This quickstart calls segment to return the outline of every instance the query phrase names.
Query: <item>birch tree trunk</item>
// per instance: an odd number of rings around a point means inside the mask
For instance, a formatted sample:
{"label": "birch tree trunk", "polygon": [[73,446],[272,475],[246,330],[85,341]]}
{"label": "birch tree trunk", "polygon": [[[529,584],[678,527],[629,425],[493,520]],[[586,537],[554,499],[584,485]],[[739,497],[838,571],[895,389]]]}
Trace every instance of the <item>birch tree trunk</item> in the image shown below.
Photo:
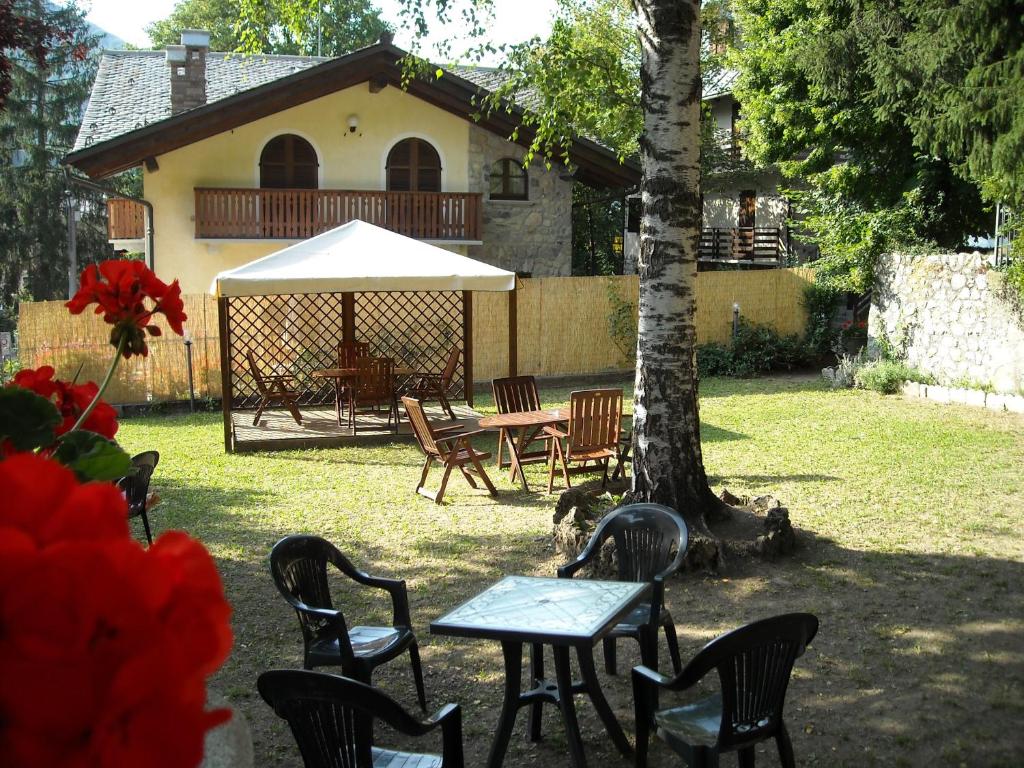
{"label": "birch tree trunk", "polygon": [[641,186],[642,212],[638,269],[640,283],[633,436],[634,465],[632,499],[661,503],[678,510],[692,528],[707,534],[705,515],[721,505],[709,487],[702,458],[698,409],[695,349],[695,300],[697,249],[702,216],[700,186],[700,135],[701,81],[699,69],[700,0],[633,0],[637,15],[642,55],[641,77],[644,132],[640,140],[643,175]]}

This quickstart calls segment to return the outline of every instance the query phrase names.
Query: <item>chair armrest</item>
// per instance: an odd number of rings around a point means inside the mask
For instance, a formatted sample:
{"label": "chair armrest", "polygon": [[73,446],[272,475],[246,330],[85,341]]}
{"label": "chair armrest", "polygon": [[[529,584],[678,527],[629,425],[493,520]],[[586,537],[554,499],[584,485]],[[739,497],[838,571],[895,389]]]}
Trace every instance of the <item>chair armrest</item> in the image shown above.
{"label": "chair armrest", "polygon": [[633,668],[632,675],[635,685],[639,682],[641,686],[648,687],[666,687],[672,683],[673,679],[651,668],[641,665],[639,665]]}
{"label": "chair armrest", "polygon": [[543,432],[553,437],[562,438],[568,438],[568,433],[560,430],[555,427],[551,426],[545,426]]}
{"label": "chair armrest", "polygon": [[440,724],[442,731],[442,768],[464,768],[461,707],[457,704],[447,704],[428,720]]}
{"label": "chair armrest", "polygon": [[558,578],[571,578],[579,570],[596,557],[599,552],[601,547],[606,539],[606,537],[596,535],[600,529],[598,529],[581,552],[576,559],[559,567],[557,571]]}
{"label": "chair armrest", "polygon": [[436,442],[445,442],[462,438],[466,438],[480,434],[484,434],[490,430],[477,429],[467,432],[461,432],[449,435],[445,435],[436,439]]}
{"label": "chair armrest", "polygon": [[286,382],[295,380],[295,375],[291,374],[263,374],[262,377],[265,381],[277,381]]}
{"label": "chair armrest", "polygon": [[412,627],[406,582],[402,580],[391,579],[380,577],[367,576],[363,583],[387,591],[390,595],[392,601],[393,619],[393,626]]}
{"label": "chair armrest", "polygon": [[452,425],[443,427],[435,428],[434,429],[435,436],[442,433],[451,432],[461,431],[465,429],[465,425]]}

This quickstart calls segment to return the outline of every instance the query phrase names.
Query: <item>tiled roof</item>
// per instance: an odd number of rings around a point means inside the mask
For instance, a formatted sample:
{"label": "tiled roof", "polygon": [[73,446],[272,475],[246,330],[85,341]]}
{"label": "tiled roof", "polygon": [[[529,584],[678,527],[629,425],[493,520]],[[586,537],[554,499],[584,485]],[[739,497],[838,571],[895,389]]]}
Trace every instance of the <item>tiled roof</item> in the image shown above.
{"label": "tiled roof", "polygon": [[[112,138],[171,116],[170,75],[163,51],[118,51],[103,51],[87,110],[74,147],[75,151]],[[322,57],[268,55],[260,54],[248,56],[228,53],[210,52],[207,56],[207,103],[212,103],[248,89],[256,87],[328,61]]]}

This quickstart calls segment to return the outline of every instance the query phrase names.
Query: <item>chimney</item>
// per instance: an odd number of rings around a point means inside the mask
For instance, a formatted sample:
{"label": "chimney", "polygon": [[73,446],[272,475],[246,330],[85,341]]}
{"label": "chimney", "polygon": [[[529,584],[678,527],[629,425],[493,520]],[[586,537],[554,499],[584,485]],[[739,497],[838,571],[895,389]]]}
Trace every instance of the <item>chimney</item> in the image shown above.
{"label": "chimney", "polygon": [[171,115],[202,106],[206,104],[206,57],[209,50],[210,32],[197,30],[183,30],[181,34],[181,44],[166,46],[166,60],[170,68],[171,94]]}

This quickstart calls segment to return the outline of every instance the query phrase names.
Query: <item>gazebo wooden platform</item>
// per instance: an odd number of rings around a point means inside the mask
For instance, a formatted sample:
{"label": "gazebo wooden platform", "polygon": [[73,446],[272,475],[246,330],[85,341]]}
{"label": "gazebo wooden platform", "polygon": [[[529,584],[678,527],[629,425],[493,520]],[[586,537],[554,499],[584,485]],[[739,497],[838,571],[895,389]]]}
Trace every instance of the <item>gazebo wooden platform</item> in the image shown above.
{"label": "gazebo wooden platform", "polygon": [[[253,411],[247,410],[231,411],[234,452],[338,447],[363,443],[385,442],[396,439],[411,440],[412,430],[404,414],[397,433],[387,424],[387,413],[359,413],[357,419],[357,432],[354,436],[347,425],[339,426],[333,406],[301,408],[303,425],[297,424],[286,410],[271,410],[264,412],[258,425],[253,425]],[[479,428],[480,414],[467,405],[460,403],[452,403],[456,419],[452,421],[437,404],[424,405],[430,420],[439,426],[462,424],[467,431]]]}

